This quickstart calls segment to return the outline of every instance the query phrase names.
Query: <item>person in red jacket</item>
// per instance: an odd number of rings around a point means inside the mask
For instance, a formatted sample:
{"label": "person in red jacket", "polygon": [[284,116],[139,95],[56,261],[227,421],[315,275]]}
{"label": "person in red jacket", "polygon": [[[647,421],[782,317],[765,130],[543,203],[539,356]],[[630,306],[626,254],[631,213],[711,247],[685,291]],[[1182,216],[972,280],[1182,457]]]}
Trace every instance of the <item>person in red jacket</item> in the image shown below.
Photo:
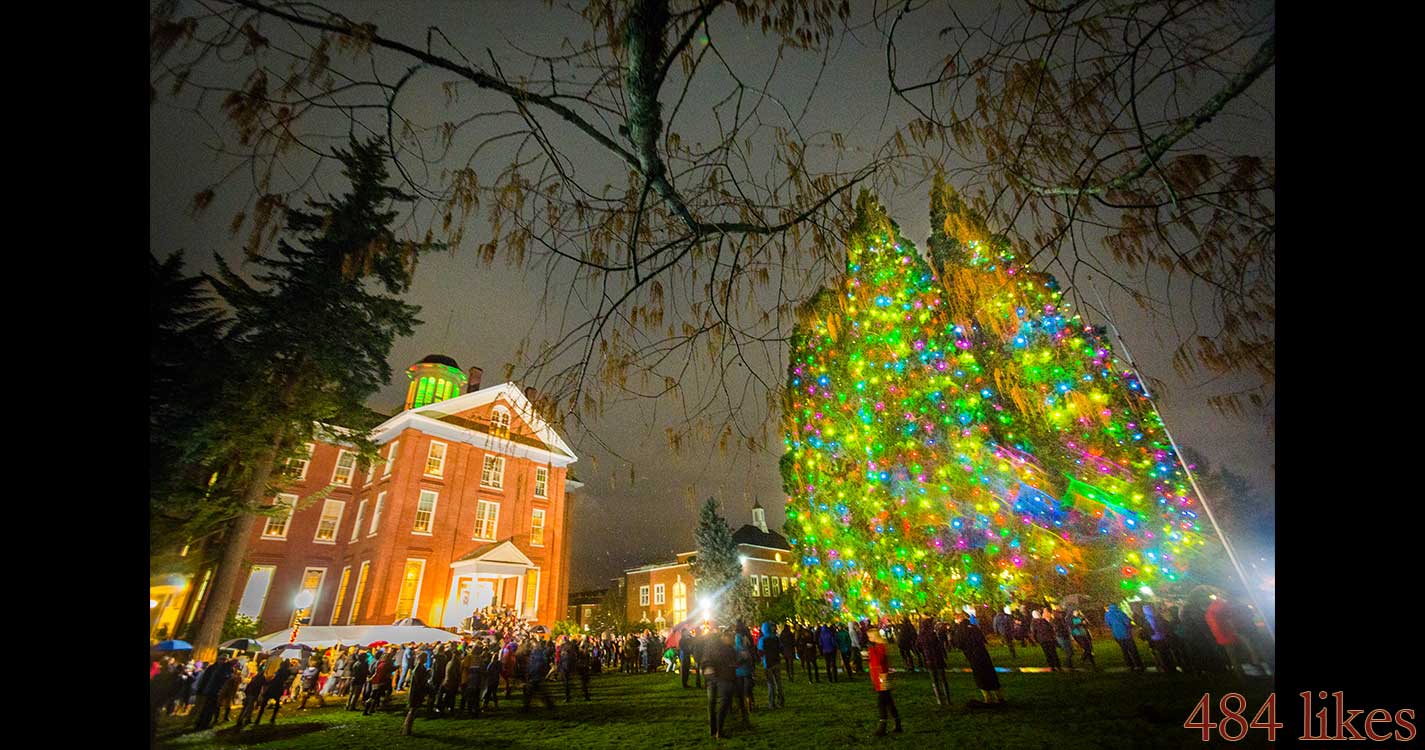
{"label": "person in red jacket", "polygon": [[889,666],[888,662],[885,637],[879,629],[871,629],[869,635],[870,682],[877,695],[879,716],[879,721],[875,736],[886,736],[887,714],[894,718],[895,723],[894,732],[899,733],[903,731],[900,717],[891,694],[888,673]]}

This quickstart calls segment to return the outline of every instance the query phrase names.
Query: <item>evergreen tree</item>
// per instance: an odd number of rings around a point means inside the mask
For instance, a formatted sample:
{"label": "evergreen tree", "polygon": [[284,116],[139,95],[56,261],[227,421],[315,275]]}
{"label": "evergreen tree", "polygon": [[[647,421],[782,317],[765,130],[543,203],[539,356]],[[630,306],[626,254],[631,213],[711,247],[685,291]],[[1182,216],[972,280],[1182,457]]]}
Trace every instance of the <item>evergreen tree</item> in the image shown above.
{"label": "evergreen tree", "polygon": [[200,439],[208,430],[227,369],[222,337],[230,321],[216,303],[202,276],[185,276],[180,252],[163,260],[150,256],[149,297],[150,310],[149,405],[150,549],[163,551],[174,538],[189,538],[188,526],[205,493],[213,468],[208,461],[210,450]]}
{"label": "evergreen tree", "polygon": [[709,497],[701,507],[695,533],[697,554],[690,567],[700,597],[709,597],[715,600],[713,607],[715,613],[722,613],[724,623],[737,618],[750,619],[756,615],[747,586],[742,574],[742,566],[731,528],[719,511],[717,499]]}
{"label": "evergreen tree", "polygon": [[218,275],[208,278],[234,315],[225,341],[236,362],[225,383],[221,419],[214,420],[209,438],[224,466],[207,502],[210,515],[225,521],[223,549],[194,641],[196,658],[205,658],[216,648],[227,606],[241,577],[248,538],[281,476],[275,469],[315,435],[320,425],[336,425],[351,430],[341,438],[356,444],[368,461],[374,454],[363,435],[380,420],[363,403],[392,377],[387,358],[396,337],[412,334],[418,309],[395,296],[408,289],[419,253],[432,248],[434,243],[399,241],[391,228],[399,214],[393,204],[412,199],[389,184],[382,143],[352,141],[348,150],[336,150],[351,189],[334,201],[309,200],[306,210],[289,210],[286,222],[287,237],[279,242],[275,257],[257,257],[255,283],[250,283],[218,257]]}

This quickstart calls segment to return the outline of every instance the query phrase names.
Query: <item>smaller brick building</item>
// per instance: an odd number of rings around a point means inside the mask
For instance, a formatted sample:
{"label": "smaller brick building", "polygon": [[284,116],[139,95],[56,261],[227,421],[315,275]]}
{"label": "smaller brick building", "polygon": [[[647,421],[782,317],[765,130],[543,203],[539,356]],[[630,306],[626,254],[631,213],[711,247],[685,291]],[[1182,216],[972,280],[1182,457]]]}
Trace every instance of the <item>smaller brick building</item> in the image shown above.
{"label": "smaller brick building", "polygon": [[[625,571],[624,586],[627,622],[631,625],[646,621],[662,632],[683,620],[700,607],[695,580],[691,572],[691,564],[696,555],[694,551],[677,554],[674,561],[647,565]],[[769,530],[766,524],[765,511],[759,503],[754,503],[752,510],[752,523],[741,526],[733,534],[742,565],[742,572],[752,585],[753,597],[774,597],[791,588],[795,582],[791,561],[790,545],[780,533]]]}

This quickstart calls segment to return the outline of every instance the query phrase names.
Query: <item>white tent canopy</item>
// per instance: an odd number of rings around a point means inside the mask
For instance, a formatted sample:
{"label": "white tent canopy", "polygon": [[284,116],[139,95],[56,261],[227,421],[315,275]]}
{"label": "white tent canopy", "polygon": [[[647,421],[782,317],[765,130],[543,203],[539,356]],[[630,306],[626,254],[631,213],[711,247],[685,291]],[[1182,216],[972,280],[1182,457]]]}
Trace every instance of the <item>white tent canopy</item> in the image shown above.
{"label": "white tent canopy", "polygon": [[[461,637],[440,629],[420,626],[387,626],[366,625],[362,626],[305,626],[298,632],[298,642],[321,648],[338,644],[347,645],[363,645],[383,640],[393,644],[463,641]],[[261,636],[259,640],[271,647],[287,644],[291,630],[284,630]]]}

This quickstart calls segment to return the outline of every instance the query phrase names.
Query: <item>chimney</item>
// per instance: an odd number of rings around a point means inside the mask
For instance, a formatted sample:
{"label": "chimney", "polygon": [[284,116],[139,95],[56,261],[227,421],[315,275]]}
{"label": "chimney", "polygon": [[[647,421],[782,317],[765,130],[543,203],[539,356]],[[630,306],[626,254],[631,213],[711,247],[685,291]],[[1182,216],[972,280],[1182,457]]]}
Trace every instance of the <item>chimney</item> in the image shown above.
{"label": "chimney", "polygon": [[532,386],[527,386],[524,390],[524,394],[527,400],[528,400],[533,404],[536,398],[537,392],[536,388]]}
{"label": "chimney", "polygon": [[468,377],[466,393],[474,392],[480,389],[482,373],[482,368],[478,367],[471,367],[468,372]]}

